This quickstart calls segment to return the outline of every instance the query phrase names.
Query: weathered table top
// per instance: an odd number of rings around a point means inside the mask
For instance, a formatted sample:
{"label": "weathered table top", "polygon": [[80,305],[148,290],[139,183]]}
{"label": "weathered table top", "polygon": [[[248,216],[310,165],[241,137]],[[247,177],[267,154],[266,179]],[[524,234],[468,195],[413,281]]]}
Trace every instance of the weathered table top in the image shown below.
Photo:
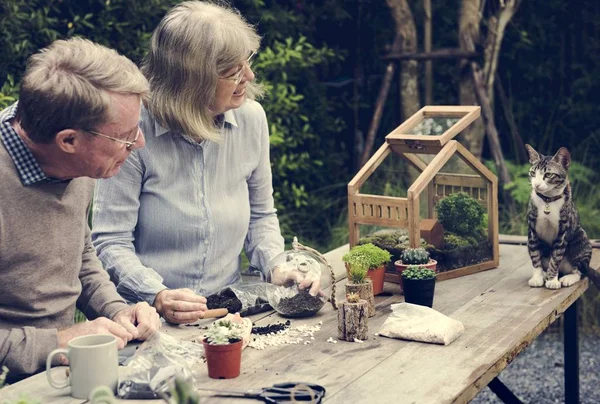
{"label": "weathered table top", "polygon": [[[525,246],[502,244],[500,248],[500,268],[437,283],[433,309],[463,322],[466,332],[449,346],[441,346],[374,336],[390,313],[390,304],[404,301],[397,284],[386,283],[387,296],[376,296],[377,315],[369,320],[369,339],[362,344],[339,341],[336,345],[326,341],[330,336],[337,340],[337,314],[328,303],[315,317],[293,321],[293,325],[323,323],[321,330],[315,334],[315,340],[309,345],[287,345],[259,350],[247,348],[243,351],[241,376],[231,380],[213,380],[206,377],[205,387],[228,390],[256,389],[280,382],[293,381],[315,382],[327,388],[326,401],[330,403],[387,403],[391,402],[424,403],[468,402],[500,372],[506,367],[508,363],[570,306],[589,287],[586,279],[568,288],[553,291],[543,288],[532,289],[526,284],[531,274],[531,264]],[[50,387],[43,372],[0,391],[3,398],[15,400],[22,392],[45,403],[81,403],[69,396],[69,388],[57,390]],[[344,295],[343,280],[345,274],[341,257],[349,248],[345,246],[326,254],[339,279],[337,296],[341,299]],[[188,340],[198,336],[196,327],[167,327],[168,334]],[[252,316],[256,325],[273,323],[282,319],[276,312]],[[600,251],[594,250],[592,266],[600,267]],[[202,402],[223,402],[232,399],[214,398]],[[57,367],[56,372],[65,371]],[[249,400],[236,400],[241,403]]]}

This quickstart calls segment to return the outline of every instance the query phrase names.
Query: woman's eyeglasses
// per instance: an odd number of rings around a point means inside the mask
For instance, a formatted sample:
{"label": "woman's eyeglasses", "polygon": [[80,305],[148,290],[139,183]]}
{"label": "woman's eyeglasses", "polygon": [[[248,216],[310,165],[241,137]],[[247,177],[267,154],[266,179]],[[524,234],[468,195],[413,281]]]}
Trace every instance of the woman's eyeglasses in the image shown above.
{"label": "woman's eyeglasses", "polygon": [[226,80],[233,81],[236,85],[240,83],[246,66],[250,69],[251,68],[253,59],[256,54],[257,53],[253,51],[250,55],[244,62],[241,67],[237,71],[230,75],[226,77],[220,77],[221,79]]}

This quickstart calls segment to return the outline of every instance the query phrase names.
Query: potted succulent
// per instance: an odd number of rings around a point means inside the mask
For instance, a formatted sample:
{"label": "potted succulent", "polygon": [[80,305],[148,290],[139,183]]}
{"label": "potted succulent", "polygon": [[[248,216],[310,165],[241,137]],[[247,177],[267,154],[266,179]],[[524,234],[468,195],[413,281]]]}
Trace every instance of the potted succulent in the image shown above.
{"label": "potted succulent", "polygon": [[422,247],[416,248],[407,248],[402,251],[400,260],[396,260],[394,264],[396,269],[400,276],[400,285],[401,289],[404,289],[402,274],[405,269],[409,266],[415,266],[424,267],[436,271],[437,261],[430,258],[428,251]]}
{"label": "potted succulent", "polygon": [[227,319],[224,319],[216,321],[209,326],[204,335],[203,342],[208,369],[209,378],[222,379],[234,378],[240,375],[241,361],[241,355],[243,340],[243,330],[242,325]]}
{"label": "potted succulent", "polygon": [[404,288],[405,302],[430,307],[432,307],[434,295],[436,278],[436,274],[434,271],[423,266],[411,265],[406,268],[402,273],[401,276],[403,280]]}
{"label": "potted succulent", "polygon": [[348,269],[348,278],[345,285],[346,291],[346,295],[350,295],[354,294],[358,295],[361,299],[366,301],[368,305],[368,316],[373,317],[376,313],[374,301],[373,284],[372,280],[367,277],[368,270],[364,267],[360,266],[354,266]]}
{"label": "potted succulent", "polygon": [[355,246],[341,258],[345,262],[348,275],[352,268],[360,268],[367,270],[367,276],[373,281],[373,291],[374,295],[378,295],[383,291],[383,287],[385,274],[385,265],[391,261],[391,254],[387,251],[376,246],[371,243],[364,244]]}

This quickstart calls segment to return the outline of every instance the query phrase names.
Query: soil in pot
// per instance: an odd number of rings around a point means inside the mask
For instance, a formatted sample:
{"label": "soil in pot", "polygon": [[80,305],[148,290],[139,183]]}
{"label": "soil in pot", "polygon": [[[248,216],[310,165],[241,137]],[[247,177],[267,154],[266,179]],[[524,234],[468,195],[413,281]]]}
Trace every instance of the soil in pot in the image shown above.
{"label": "soil in pot", "polygon": [[423,280],[404,279],[404,288],[405,302],[430,307],[432,307],[433,303],[436,279],[434,277],[433,279]]}

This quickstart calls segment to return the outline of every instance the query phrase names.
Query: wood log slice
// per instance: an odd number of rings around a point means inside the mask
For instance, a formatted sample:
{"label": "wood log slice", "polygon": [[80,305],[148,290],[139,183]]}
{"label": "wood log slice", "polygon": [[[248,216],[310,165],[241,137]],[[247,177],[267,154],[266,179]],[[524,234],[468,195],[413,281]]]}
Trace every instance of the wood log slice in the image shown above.
{"label": "wood log slice", "polygon": [[363,341],[368,338],[368,302],[361,300],[357,303],[352,303],[344,302],[340,303],[338,313],[338,339],[344,340],[352,342],[356,339]]}
{"label": "wood log slice", "polygon": [[348,283],[345,285],[346,289],[346,295],[353,293],[358,294],[361,300],[367,301],[368,305],[368,317],[372,317],[375,316],[376,312],[374,300],[373,285],[371,280],[369,278],[368,282],[361,284],[356,284]]}

